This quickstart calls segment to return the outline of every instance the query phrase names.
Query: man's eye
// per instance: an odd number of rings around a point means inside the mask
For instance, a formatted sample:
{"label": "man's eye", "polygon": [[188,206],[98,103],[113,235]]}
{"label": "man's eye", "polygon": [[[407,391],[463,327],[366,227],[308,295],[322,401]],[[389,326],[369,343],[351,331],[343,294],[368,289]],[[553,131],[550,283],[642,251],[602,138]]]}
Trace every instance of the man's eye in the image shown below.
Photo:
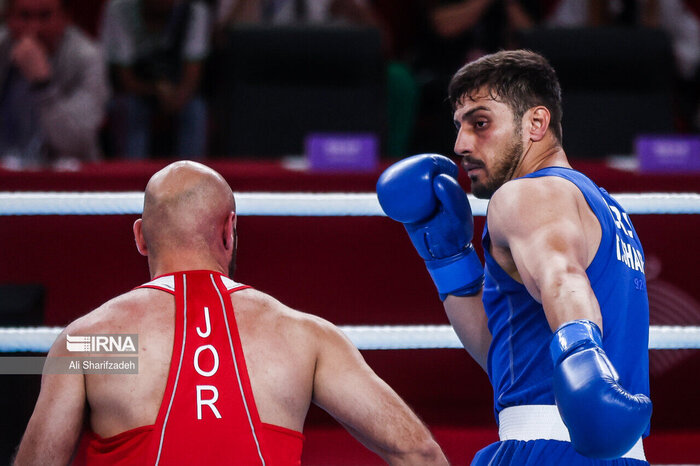
{"label": "man's eye", "polygon": [[487,125],[487,121],[485,120],[479,120],[474,122],[474,127],[478,129],[482,129],[486,127]]}

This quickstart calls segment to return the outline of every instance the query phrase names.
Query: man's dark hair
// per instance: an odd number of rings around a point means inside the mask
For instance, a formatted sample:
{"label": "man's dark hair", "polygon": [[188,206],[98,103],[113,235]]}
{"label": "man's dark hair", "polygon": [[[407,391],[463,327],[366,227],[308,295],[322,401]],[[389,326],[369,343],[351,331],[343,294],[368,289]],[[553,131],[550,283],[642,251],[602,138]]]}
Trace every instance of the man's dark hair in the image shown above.
{"label": "man's dark hair", "polygon": [[562,131],[561,126],[562,114],[560,85],[554,70],[545,58],[538,54],[528,50],[499,51],[500,52],[485,56],[462,67],[452,78],[448,88],[448,98],[454,111],[466,98],[473,99],[481,89],[487,90],[492,98],[506,104],[512,109],[518,125],[527,110],[540,104],[550,110],[551,118],[550,127],[558,142],[562,144]]}

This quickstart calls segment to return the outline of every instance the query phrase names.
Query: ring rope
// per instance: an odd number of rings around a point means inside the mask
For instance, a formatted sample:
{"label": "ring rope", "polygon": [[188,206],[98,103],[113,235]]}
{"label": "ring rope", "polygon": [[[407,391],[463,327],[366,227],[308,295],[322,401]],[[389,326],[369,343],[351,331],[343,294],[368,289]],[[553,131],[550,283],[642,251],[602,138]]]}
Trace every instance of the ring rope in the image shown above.
{"label": "ring rope", "polygon": [[[360,350],[447,349],[462,349],[463,347],[451,325],[412,325],[380,326],[357,326],[347,325],[339,327]],[[32,352],[43,353],[47,352],[59,334],[63,331],[63,327],[0,327],[0,353],[15,352]],[[657,350],[666,349],[700,349],[700,326],[655,326],[650,326],[649,349]]]}
{"label": "ring rope", "polygon": [[[342,193],[264,192],[237,192],[236,196],[238,215],[274,216],[385,216],[374,193]],[[107,215],[138,214],[142,212],[144,192],[0,192],[0,216],[15,215]],[[621,193],[613,195],[629,214],[700,214],[700,193]],[[485,216],[488,200],[475,198],[468,195],[474,215]]]}
{"label": "ring rope", "polygon": [[[100,215],[141,214],[144,194],[140,192],[0,192],[0,215]],[[239,215],[292,216],[384,216],[375,193],[279,193],[250,192],[236,194]],[[451,325],[424,325],[419,326],[345,326],[341,328],[359,349],[396,349],[463,348]],[[629,214],[700,214],[700,193],[647,193],[643,194],[617,194],[613,195]],[[47,352],[57,335],[62,331],[61,327],[14,328],[0,328],[0,352],[26,351],[31,352]],[[700,326],[650,326],[649,349],[679,349],[700,348]],[[468,196],[475,215],[485,215],[488,201]]]}

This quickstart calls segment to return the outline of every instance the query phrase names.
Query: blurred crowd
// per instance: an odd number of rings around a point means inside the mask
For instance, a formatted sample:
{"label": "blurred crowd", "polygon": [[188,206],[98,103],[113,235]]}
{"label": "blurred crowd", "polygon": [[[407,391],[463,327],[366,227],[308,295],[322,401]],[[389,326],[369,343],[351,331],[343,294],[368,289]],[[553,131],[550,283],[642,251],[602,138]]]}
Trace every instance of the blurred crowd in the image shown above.
{"label": "blurred crowd", "polygon": [[196,159],[226,156],[225,149],[212,144],[216,123],[211,107],[217,96],[209,88],[216,79],[216,61],[227,44],[226,36],[229,29],[251,24],[273,27],[319,25],[338,27],[359,25],[379,30],[387,73],[388,139],[392,140],[384,155],[398,156],[430,149],[436,138],[450,138],[449,108],[445,106],[445,88],[452,73],[464,63],[500,49],[518,47],[518,33],[535,28],[571,28],[612,26],[661,29],[669,35],[674,59],[674,126],[678,132],[699,131],[700,115],[698,111],[700,47],[700,1],[691,0],[0,0],[0,164],[7,169],[29,169],[48,166],[69,169],[87,161],[173,157]]}

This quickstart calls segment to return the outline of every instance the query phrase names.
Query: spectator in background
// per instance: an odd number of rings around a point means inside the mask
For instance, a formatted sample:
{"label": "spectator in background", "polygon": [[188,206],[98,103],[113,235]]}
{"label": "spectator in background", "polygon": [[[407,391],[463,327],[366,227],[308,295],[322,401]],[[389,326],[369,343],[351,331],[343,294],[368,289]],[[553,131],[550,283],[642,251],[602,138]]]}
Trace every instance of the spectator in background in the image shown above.
{"label": "spectator in background", "polygon": [[591,27],[607,25],[619,22],[623,23],[629,20],[631,13],[628,0],[541,0],[543,5],[547,4],[544,13],[544,17],[541,25],[545,27],[562,28]]}
{"label": "spectator in background", "polygon": [[417,47],[415,61],[413,66],[420,89],[420,102],[414,142],[413,152],[450,152],[452,148],[445,143],[454,137],[445,116],[450,114],[450,108],[445,99],[445,91],[455,69],[487,53],[510,48],[511,34],[514,30],[529,27],[538,22],[541,16],[540,0],[426,0],[422,35],[424,39]]}
{"label": "spectator in background", "polygon": [[446,47],[449,54],[446,58],[454,60],[451,64],[443,63],[446,67],[460,66],[485,54],[495,52],[501,49],[517,48],[517,32],[535,27],[579,27],[617,24],[622,25],[634,25],[637,0],[429,0],[427,15],[429,22],[429,30],[438,47]]}
{"label": "spectator in background", "polygon": [[[388,120],[385,150],[388,155],[399,156],[406,153],[408,137],[412,131],[415,114],[416,86],[408,68],[398,61],[392,59],[394,42],[386,21],[375,7],[376,2],[368,0],[216,0],[216,43],[225,53],[227,29],[239,25],[253,24],[272,27],[298,26],[321,27],[362,27],[373,28],[379,31],[383,53],[387,60],[386,67]],[[215,77],[220,74],[215,71],[211,73]],[[214,71],[218,64],[212,63]],[[224,89],[228,83],[223,83]]]}
{"label": "spectator in background", "polygon": [[219,0],[217,8],[217,23],[223,26],[238,23],[265,23],[277,25],[285,25],[302,23],[315,24],[326,24],[332,22],[345,22],[380,27],[379,21],[371,5],[365,0]]}
{"label": "spectator in background", "polygon": [[678,117],[677,128],[682,131],[700,131],[700,2],[689,0],[638,0],[641,4],[641,22],[644,26],[662,29],[668,33],[671,39],[675,61],[675,106]]}
{"label": "spectator in background", "polygon": [[452,70],[485,54],[512,47],[510,32],[531,27],[541,19],[543,6],[541,0],[434,0],[429,2],[427,14],[429,34],[432,38],[431,48],[445,48],[447,53],[446,60],[441,63],[441,68]]}
{"label": "spectator in background", "polygon": [[263,24],[275,26],[304,25],[357,25],[377,28],[381,33],[383,47],[388,54],[392,47],[392,39],[384,23],[368,0],[209,0],[215,2],[216,16],[216,32],[219,36],[228,27],[238,24]]}
{"label": "spectator in background", "polygon": [[174,153],[168,154],[189,158],[200,158],[205,155],[207,126],[207,107],[199,92],[204,60],[208,56],[210,39],[210,13],[206,3],[196,0],[109,0],[103,24],[103,40],[109,64],[112,68],[117,96],[114,103],[115,142],[117,155],[135,159],[144,159],[153,150],[151,146],[152,120],[154,116],[166,117],[177,124]]}
{"label": "spectator in background", "polygon": [[6,26],[0,27],[0,155],[3,167],[13,169],[34,168],[50,163],[59,168],[72,168],[80,161],[91,161],[99,159],[98,130],[103,120],[108,96],[108,88],[103,59],[97,46],[69,22],[61,0],[9,0],[6,5]]}
{"label": "spectator in background", "polygon": [[486,54],[520,47],[518,40],[519,32],[532,28],[551,27],[580,27],[610,25],[633,25],[637,0],[425,0],[425,10],[421,44],[417,47],[414,68],[421,91],[419,115],[413,152],[450,152],[453,148],[443,145],[452,138],[450,126],[443,118],[451,112],[443,97],[453,70]]}
{"label": "spectator in background", "polygon": [[221,45],[225,43],[225,29],[238,24],[258,24],[274,26],[305,25],[357,25],[377,28],[382,35],[383,48],[388,52],[392,46],[392,40],[383,22],[371,4],[366,0],[208,0],[215,12],[215,28],[214,34],[216,44]]}

